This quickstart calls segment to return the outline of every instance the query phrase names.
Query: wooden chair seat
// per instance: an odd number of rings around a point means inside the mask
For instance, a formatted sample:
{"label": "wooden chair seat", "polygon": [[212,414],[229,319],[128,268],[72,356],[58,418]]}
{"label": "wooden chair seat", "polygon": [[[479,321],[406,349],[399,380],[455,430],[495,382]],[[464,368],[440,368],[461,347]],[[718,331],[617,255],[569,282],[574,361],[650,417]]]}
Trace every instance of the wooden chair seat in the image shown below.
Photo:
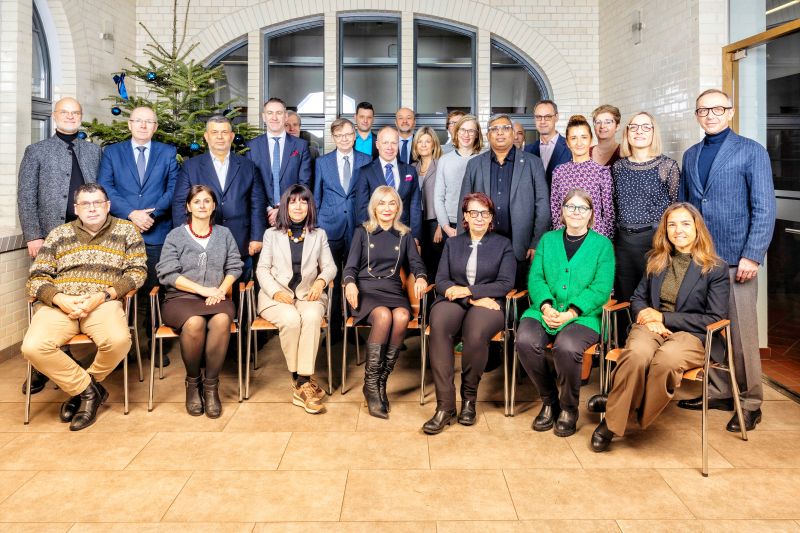
{"label": "wooden chair seat", "polygon": [[67,345],[91,344],[94,342],[85,334],[77,334],[70,339],[66,344]]}

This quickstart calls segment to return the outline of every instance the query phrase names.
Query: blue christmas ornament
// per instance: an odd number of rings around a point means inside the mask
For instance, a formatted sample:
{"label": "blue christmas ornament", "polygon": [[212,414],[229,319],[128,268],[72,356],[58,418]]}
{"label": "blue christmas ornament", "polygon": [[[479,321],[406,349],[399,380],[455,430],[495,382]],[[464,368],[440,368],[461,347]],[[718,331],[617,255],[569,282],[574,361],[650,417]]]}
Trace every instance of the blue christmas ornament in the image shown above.
{"label": "blue christmas ornament", "polygon": [[122,110],[117,106],[113,106],[111,109],[111,111],[112,115],[117,116],[119,116],[122,112]]}
{"label": "blue christmas ornament", "polygon": [[234,142],[236,145],[240,145],[244,143],[245,140],[243,136],[242,135],[237,133],[234,138]]}
{"label": "blue christmas ornament", "polygon": [[84,140],[87,138],[87,134],[83,131],[79,131],[77,135],[78,138],[82,140]]}
{"label": "blue christmas ornament", "polygon": [[157,75],[156,72],[152,71],[148,71],[146,74],[146,79],[149,81],[154,81],[157,79]]}
{"label": "blue christmas ornament", "polygon": [[196,142],[192,142],[190,145],[190,150],[194,152],[196,152],[200,150],[200,145]]}
{"label": "blue christmas ornament", "polygon": [[121,73],[113,76],[113,80],[116,85],[121,98],[128,101],[128,96],[126,88],[124,81],[125,77],[125,73]]}

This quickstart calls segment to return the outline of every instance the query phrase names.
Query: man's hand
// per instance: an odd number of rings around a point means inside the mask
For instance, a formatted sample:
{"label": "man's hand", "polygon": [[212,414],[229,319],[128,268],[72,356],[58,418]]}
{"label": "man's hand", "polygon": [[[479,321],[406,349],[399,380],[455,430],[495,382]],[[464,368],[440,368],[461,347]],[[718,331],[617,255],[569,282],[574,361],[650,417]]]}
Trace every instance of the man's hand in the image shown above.
{"label": "man's hand", "polygon": [[650,330],[650,331],[665,338],[673,334],[672,332],[665,327],[663,323],[655,322],[649,322],[644,325]]}
{"label": "man's hand", "polygon": [[248,252],[250,256],[252,256],[258,253],[262,250],[262,242],[260,241],[250,241],[249,245],[248,246]]}
{"label": "man's hand", "polygon": [[493,310],[500,310],[500,305],[493,299],[488,297],[484,297],[476,300],[470,299],[468,301],[471,305],[488,309]]}
{"label": "man's hand", "polygon": [[526,253],[526,259],[530,261],[533,259],[535,253],[535,249],[528,249]]}
{"label": "man's hand", "polygon": [[149,215],[154,211],[154,208],[147,208],[149,209],[137,210],[133,210],[128,216],[129,220],[131,220],[141,232],[145,232],[151,228],[154,222],[153,218]]}
{"label": "man's hand", "polygon": [[457,234],[457,229],[453,228],[448,225],[449,226],[446,226],[442,227],[443,231],[446,233],[448,237],[455,237]]}
{"label": "man's hand", "polygon": [[53,299],[53,304],[57,306],[71,319],[76,319],[85,317],[88,313],[84,312],[82,305],[89,295],[72,296],[61,293],[57,293]]}
{"label": "man's hand", "polygon": [[443,238],[442,229],[442,227],[437,225],[433,238],[433,242],[437,244],[442,242]]}
{"label": "man's hand", "polygon": [[105,302],[105,292],[101,291],[87,295],[80,307],[84,313],[82,318],[86,316],[90,313],[96,308],[100,305]]}
{"label": "man's hand", "polygon": [[659,323],[663,325],[663,314],[655,309],[648,307],[639,312],[637,316],[637,323],[643,325],[650,323]]}
{"label": "man's hand", "polygon": [[293,304],[294,300],[292,296],[289,292],[284,291],[280,291],[275,293],[276,294],[272,298],[280,303],[289,304]]}
{"label": "man's hand", "polygon": [[756,278],[758,272],[759,264],[756,262],[746,258],[742,257],[739,262],[736,277],[737,282],[743,283],[752,279]]}
{"label": "man's hand", "polygon": [[35,239],[37,240],[28,241],[27,244],[28,252],[30,257],[35,259],[39,251],[43,244],[44,240],[42,239]]}
{"label": "man's hand", "polygon": [[446,290],[444,296],[450,301],[467,297],[472,295],[471,291],[466,287],[454,285]]}
{"label": "man's hand", "polygon": [[359,292],[357,287],[355,283],[351,282],[345,286],[345,297],[347,301],[354,310],[358,307],[358,296]]}
{"label": "man's hand", "polygon": [[320,296],[326,285],[325,281],[321,279],[317,279],[313,284],[307,296],[307,301],[315,301],[319,300]]}
{"label": "man's hand", "polygon": [[269,225],[274,227],[276,225],[276,221],[278,212],[278,208],[269,207],[268,209],[267,207],[267,212]]}

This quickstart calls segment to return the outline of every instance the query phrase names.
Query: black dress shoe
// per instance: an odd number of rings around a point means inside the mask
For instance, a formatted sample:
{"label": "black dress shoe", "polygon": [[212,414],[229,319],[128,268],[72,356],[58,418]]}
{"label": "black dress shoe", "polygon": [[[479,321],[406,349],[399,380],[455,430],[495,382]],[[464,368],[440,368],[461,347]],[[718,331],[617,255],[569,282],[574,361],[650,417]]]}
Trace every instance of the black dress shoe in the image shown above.
{"label": "black dress shoe", "polygon": [[458,423],[467,426],[471,426],[475,424],[476,418],[476,407],[475,400],[462,400],[462,406],[461,411],[458,417]]}
{"label": "black dress shoe", "polygon": [[[733,398],[726,398],[724,399],[710,399],[708,402],[708,408],[726,411],[733,411],[734,407]],[[678,407],[689,410],[702,410],[702,396],[691,399],[683,400],[678,401]]]}
{"label": "black dress shoe", "polygon": [[539,413],[534,419],[532,427],[535,431],[540,432],[547,431],[553,428],[556,419],[560,412],[560,407],[557,405],[550,405],[544,404]]}
{"label": "black dress shoe", "polygon": [[456,410],[447,411],[441,410],[437,410],[431,419],[430,419],[423,425],[422,429],[425,434],[432,435],[441,433],[445,428],[447,426],[453,423],[456,418]]}
{"label": "black dress shoe", "polygon": [[[49,380],[47,376],[41,373],[34,368],[32,368],[31,381],[31,395],[36,394],[40,392],[44,389],[45,385]],[[26,394],[27,381],[23,381],[21,389],[22,390],[22,394]]]}
{"label": "black dress shoe", "polygon": [[80,403],[80,395],[76,395],[63,402],[60,409],[60,420],[65,423],[71,422],[75,415],[79,407]]}
{"label": "black dress shoe", "polygon": [[587,411],[594,413],[606,413],[607,395],[598,394],[593,396],[588,400],[587,405]]}
{"label": "black dress shoe", "polygon": [[557,418],[554,429],[554,435],[561,437],[567,437],[573,435],[576,431],[576,425],[578,417],[578,411],[570,411],[562,410]]}
{"label": "black dress shoe", "polygon": [[[745,424],[745,428],[747,431],[751,431],[755,429],[757,424],[761,421],[762,415],[761,409],[760,408],[753,411],[743,409],[743,417]],[[735,412],[733,416],[726,426],[727,431],[732,432],[741,432],[738,416]]]}
{"label": "black dress shoe", "polygon": [[98,409],[105,402],[108,397],[108,393],[92,376],[90,384],[84,391],[80,393],[80,404],[70,424],[70,431],[80,431],[90,426],[95,422]]}
{"label": "black dress shoe", "polygon": [[604,419],[593,432],[591,440],[591,446],[594,452],[602,452],[608,449],[612,441],[614,434],[607,427],[606,421]]}

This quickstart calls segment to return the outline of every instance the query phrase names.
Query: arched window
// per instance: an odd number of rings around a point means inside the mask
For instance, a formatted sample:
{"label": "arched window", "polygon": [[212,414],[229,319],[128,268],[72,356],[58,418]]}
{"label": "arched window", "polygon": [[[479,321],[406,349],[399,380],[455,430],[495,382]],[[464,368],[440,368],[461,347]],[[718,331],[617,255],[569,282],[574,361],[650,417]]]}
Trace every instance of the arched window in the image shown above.
{"label": "arched window", "polygon": [[248,46],[246,40],[239,40],[231,45],[226,52],[216,60],[210,63],[208,67],[215,67],[221,65],[225,76],[223,80],[218,80],[217,84],[221,87],[213,95],[214,102],[218,103],[233,100],[232,105],[241,109],[241,115],[234,120],[234,122],[246,122],[248,104],[247,93],[248,88],[247,84]]}
{"label": "arched window", "polygon": [[50,118],[52,110],[51,77],[51,69],[47,43],[42,23],[36,7],[34,5],[32,27],[32,59],[31,90],[32,104],[31,127],[31,142],[37,142],[48,137],[50,132]]}

